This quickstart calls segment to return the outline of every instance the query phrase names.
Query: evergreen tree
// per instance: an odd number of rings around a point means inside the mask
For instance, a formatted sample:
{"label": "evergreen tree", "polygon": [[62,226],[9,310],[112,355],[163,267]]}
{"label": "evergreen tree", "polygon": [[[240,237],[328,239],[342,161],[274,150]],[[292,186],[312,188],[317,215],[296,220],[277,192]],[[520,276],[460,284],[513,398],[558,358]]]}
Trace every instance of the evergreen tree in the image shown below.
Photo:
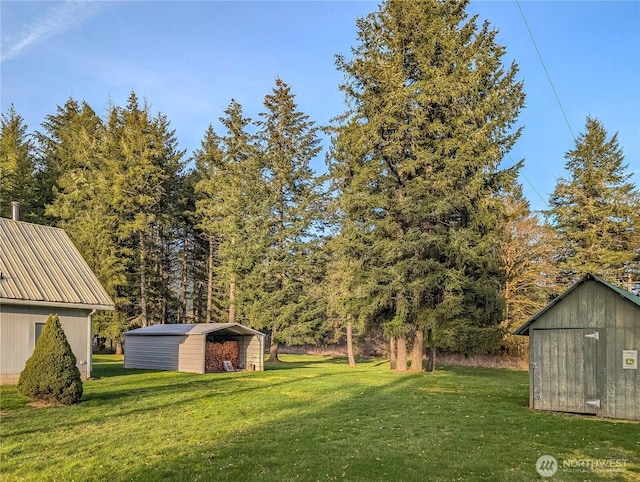
{"label": "evergreen tree", "polygon": [[119,111],[121,129],[119,141],[120,154],[113,170],[113,197],[115,207],[120,218],[119,225],[119,234],[122,241],[128,242],[133,255],[130,260],[131,276],[138,279],[130,284],[137,287],[138,306],[141,326],[147,326],[149,322],[149,282],[150,270],[149,261],[152,239],[152,230],[157,220],[158,208],[165,193],[164,189],[166,175],[156,161],[160,158],[160,148],[153,137],[151,116],[147,104],[140,108],[137,96],[132,92],[125,108]]}
{"label": "evergreen tree", "polygon": [[103,167],[111,182],[111,205],[117,218],[117,233],[128,277],[127,288],[122,294],[127,301],[127,306],[122,306],[130,317],[135,317],[143,327],[153,322],[168,322],[168,307],[174,295],[167,290],[174,286],[171,278],[175,274],[171,267],[170,254],[173,232],[168,226],[174,216],[168,208],[175,205],[179,177],[182,167],[181,159],[183,152],[177,149],[177,141],[165,116],[158,114],[155,118],[151,116],[150,109],[146,102],[141,108],[136,94],[132,92],[125,108],[113,107],[109,114],[105,147],[105,163]]}
{"label": "evergreen tree", "polygon": [[225,209],[223,205],[225,201],[225,193],[233,173],[227,173],[227,167],[224,163],[224,155],[221,144],[222,140],[216,133],[214,129],[210,124],[206,132],[200,148],[194,153],[195,167],[196,217],[199,221],[197,226],[202,232],[206,239],[207,247],[206,276],[203,277],[203,282],[206,286],[206,303],[205,320],[208,324],[213,321],[223,321],[222,307],[224,296],[221,292],[222,287],[215,277],[216,268],[219,266],[217,252]]}
{"label": "evergreen tree", "polygon": [[278,344],[313,343],[324,313],[319,301],[309,290],[321,274],[322,267],[318,262],[321,224],[325,209],[320,180],[310,167],[310,163],[321,151],[318,129],[308,116],[299,111],[290,87],[278,77],[271,94],[264,97],[266,111],[260,114],[258,138],[262,172],[265,184],[265,196],[260,207],[264,251],[252,274],[250,286],[251,309],[250,320],[252,326],[271,330],[270,361],[278,361]]}
{"label": "evergreen tree", "polygon": [[[39,200],[46,215],[45,220],[64,229],[77,247],[88,264],[116,303],[116,313],[101,313],[94,316],[94,333],[114,341],[120,341],[121,331],[127,328],[128,323],[114,321],[128,318],[119,312],[129,304],[126,294],[127,257],[118,235],[119,219],[113,203],[113,191],[112,160],[118,158],[117,142],[109,129],[86,102],[79,103],[70,98],[63,107],[58,107],[56,115],[48,115],[42,125],[44,130],[37,134],[39,142],[39,170],[37,174]],[[116,108],[110,113],[109,126],[113,126],[117,121]]]}
{"label": "evergreen tree", "polygon": [[[241,289],[244,278],[250,272],[263,249],[265,225],[262,221],[261,213],[265,193],[262,171],[254,137],[247,129],[251,121],[243,115],[242,105],[232,100],[220,121],[226,129],[226,135],[219,140],[212,128],[208,131],[200,153],[196,157],[202,170],[202,178],[195,187],[200,197],[196,204],[197,213],[201,220],[200,226],[209,238],[210,254],[210,272],[215,274],[225,293],[220,301],[228,312],[227,321],[232,323],[247,315],[240,311],[243,306]],[[215,290],[214,281],[211,274],[209,280],[209,290]],[[206,311],[211,312],[213,300]]]}
{"label": "evergreen tree", "polygon": [[24,395],[32,399],[43,400],[65,404],[72,404],[78,402],[82,398],[83,389],[80,372],[76,364],[76,358],[69,344],[57,315],[50,315],[40,336],[36,343],[33,354],[27,361],[18,381],[17,390]]}
{"label": "evergreen tree", "polygon": [[111,182],[108,173],[104,171],[105,157],[103,150],[106,132],[102,121],[87,103],[77,104],[73,101],[68,101],[63,117],[69,122],[61,122],[58,117],[49,116],[45,126],[59,126],[54,130],[48,131],[51,136],[39,135],[44,147],[43,152],[49,172],[53,197],[44,213],[66,232],[110,295],[116,297],[118,286],[125,284],[124,271],[116,236],[117,220],[114,214],[111,199]]}
{"label": "evergreen tree", "polygon": [[[367,316],[383,323],[387,336],[397,338],[398,370],[407,370],[406,347],[414,339],[413,369],[421,369],[425,330],[429,346],[445,346],[473,353],[486,349],[502,335],[495,327],[501,318],[501,273],[498,246],[502,214],[499,191],[513,181],[514,172],[501,172],[498,166],[521,132],[511,130],[524,101],[522,85],[515,80],[517,66],[505,68],[501,59],[506,50],[495,42],[497,33],[486,21],[479,29],[476,17],[468,18],[464,11],[468,2],[413,1],[391,1],[383,3],[379,10],[358,21],[358,46],[352,50],[353,60],[337,57],[337,66],[347,77],[342,87],[350,107],[335,128],[331,173],[340,195],[340,207],[349,219],[353,230],[343,248],[362,257],[355,277],[367,291]],[[468,341],[484,339],[482,346],[459,344],[460,337]]]}
{"label": "evergreen tree", "polygon": [[182,188],[184,180],[183,163],[182,158],[185,152],[178,149],[178,144],[174,129],[170,129],[170,123],[164,114],[159,113],[152,121],[152,130],[154,141],[154,145],[158,146],[159,152],[156,164],[164,174],[163,195],[157,208],[156,219],[152,226],[151,259],[153,263],[152,270],[153,274],[150,285],[150,298],[152,302],[151,317],[161,323],[176,322],[178,315],[179,303],[179,295],[177,291],[179,272],[178,266],[179,258],[177,248],[180,244],[181,232],[176,223],[181,217],[181,197],[184,192]]}
{"label": "evergreen tree", "polygon": [[[92,108],[85,102],[79,102],[70,97],[63,106],[58,106],[56,114],[47,116],[42,124],[42,131],[36,132],[36,136],[39,150],[36,180],[37,196],[37,202],[43,211],[54,202],[57,192],[66,187],[59,184],[68,172],[87,171],[92,170],[98,160],[94,157],[100,140],[101,121]],[[42,220],[48,224],[54,223],[56,219],[47,214]]]}
{"label": "evergreen tree", "polygon": [[18,114],[12,104],[6,113],[1,115],[0,130],[0,217],[11,217],[11,202],[16,201],[20,203],[23,219],[31,221],[37,221],[35,198],[34,173],[35,169],[34,160],[34,146],[31,137],[27,132],[28,126],[24,123],[24,119]]}
{"label": "evergreen tree", "polygon": [[327,318],[326,329],[333,334],[333,341],[338,342],[346,339],[348,362],[350,366],[355,366],[354,343],[354,332],[361,332],[364,328],[365,318],[361,316],[366,308],[366,297],[361,286],[355,282],[354,275],[359,258],[347,256],[341,248],[345,244],[342,238],[347,233],[347,229],[343,228],[342,232],[330,239],[325,247],[328,259],[325,279],[323,285],[327,308]]}
{"label": "evergreen tree", "polygon": [[206,298],[203,305],[202,287],[207,285],[207,255],[208,249],[204,233],[199,229],[196,208],[197,195],[195,188],[200,179],[200,171],[196,168],[181,176],[176,207],[177,214],[174,220],[174,229],[176,229],[176,254],[178,261],[179,284],[178,295],[179,303],[176,322],[181,323],[206,321],[206,315],[202,306],[206,306]]}
{"label": "evergreen tree", "polygon": [[629,273],[637,273],[640,266],[640,193],[630,180],[632,173],[627,172],[628,165],[624,164],[624,157],[615,133],[609,140],[603,126],[598,120],[588,117],[586,123],[586,131],[576,139],[575,149],[567,151],[565,168],[569,174],[569,178],[560,178],[550,199],[551,209],[547,212],[562,241],[560,260],[562,282],[567,285],[586,273],[591,273],[622,284]]}

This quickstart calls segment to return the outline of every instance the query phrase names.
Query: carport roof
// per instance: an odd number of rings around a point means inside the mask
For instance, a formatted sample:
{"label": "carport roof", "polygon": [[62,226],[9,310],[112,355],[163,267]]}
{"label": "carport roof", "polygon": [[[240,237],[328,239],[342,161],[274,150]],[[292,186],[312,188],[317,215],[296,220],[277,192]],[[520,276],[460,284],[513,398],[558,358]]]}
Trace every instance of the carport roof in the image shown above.
{"label": "carport roof", "polygon": [[181,335],[197,335],[206,334],[218,331],[230,332],[236,334],[247,334],[264,336],[264,334],[258,331],[236,323],[194,323],[190,324],[160,324],[131,330],[125,333],[125,335],[134,336],[158,336]]}

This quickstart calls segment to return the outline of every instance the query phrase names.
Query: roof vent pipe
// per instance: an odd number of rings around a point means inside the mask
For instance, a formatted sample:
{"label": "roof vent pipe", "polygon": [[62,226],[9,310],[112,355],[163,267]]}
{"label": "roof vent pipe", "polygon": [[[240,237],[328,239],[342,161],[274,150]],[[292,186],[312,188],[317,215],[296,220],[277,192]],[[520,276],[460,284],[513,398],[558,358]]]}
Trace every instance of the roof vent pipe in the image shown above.
{"label": "roof vent pipe", "polygon": [[19,221],[20,203],[17,201],[13,201],[11,202],[12,212],[12,220],[15,221]]}

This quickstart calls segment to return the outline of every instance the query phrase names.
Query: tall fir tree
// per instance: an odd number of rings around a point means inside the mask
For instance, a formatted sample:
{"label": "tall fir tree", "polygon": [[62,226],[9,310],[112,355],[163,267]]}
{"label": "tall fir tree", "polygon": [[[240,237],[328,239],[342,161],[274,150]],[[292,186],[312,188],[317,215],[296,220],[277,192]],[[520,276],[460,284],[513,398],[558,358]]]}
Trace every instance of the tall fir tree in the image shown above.
{"label": "tall fir tree", "polygon": [[352,50],[353,60],[338,56],[337,65],[347,79],[341,86],[350,107],[335,128],[331,173],[340,195],[340,208],[350,220],[353,231],[342,249],[363,256],[355,279],[368,290],[367,316],[381,321],[388,336],[397,338],[398,370],[407,370],[406,346],[413,341],[414,351],[412,369],[421,370],[425,336],[430,347],[445,346],[472,354],[484,350],[500,339],[501,295],[502,280],[498,246],[502,214],[498,192],[513,181],[515,168],[507,173],[499,170],[500,161],[521,133],[512,129],[524,101],[522,84],[516,80],[517,66],[504,67],[502,59],[506,49],[495,42],[497,32],[486,22],[479,28],[476,17],[468,18],[465,11],[468,2],[426,0],[413,2],[391,1],[383,3],[377,11],[358,21],[358,46]]}
{"label": "tall fir tree", "polygon": [[322,274],[322,265],[318,263],[325,201],[320,179],[312,169],[310,163],[321,151],[319,130],[307,115],[299,111],[290,87],[277,77],[275,87],[264,99],[265,112],[260,114],[258,138],[262,173],[265,184],[265,196],[260,207],[262,228],[264,235],[262,260],[253,268],[250,286],[250,322],[254,327],[271,330],[270,361],[278,361],[278,344],[313,343],[324,314],[321,301],[312,294],[311,288]]}
{"label": "tall fir tree", "polygon": [[601,276],[615,283],[623,284],[629,275],[638,274],[640,267],[640,194],[631,179],[632,174],[624,162],[623,150],[619,147],[616,133],[610,139],[604,127],[597,119],[587,117],[585,131],[575,140],[575,148],[567,152],[565,168],[570,176],[559,180],[550,198],[549,218],[561,237],[562,246],[559,255],[562,284],[569,284],[585,273],[590,273]]}
{"label": "tall fir tree", "polygon": [[178,149],[174,131],[170,129],[168,120],[161,114],[153,117],[146,101],[141,107],[137,95],[132,91],[125,108],[114,106],[109,114],[107,134],[105,166],[112,183],[111,201],[114,212],[118,219],[117,232],[122,248],[122,257],[126,261],[128,282],[125,297],[129,304],[125,309],[129,317],[136,317],[140,325],[145,326],[151,323],[164,323],[169,321],[168,306],[173,295],[169,291],[174,285],[172,278],[175,273],[170,267],[168,245],[172,243],[173,231],[166,225],[173,219],[169,208],[175,205],[178,181],[182,167],[183,152]]}
{"label": "tall fir tree", "polygon": [[206,272],[201,284],[206,286],[206,301],[205,320],[208,324],[213,321],[224,321],[222,311],[224,296],[221,291],[224,287],[218,282],[215,269],[219,266],[217,249],[222,231],[222,223],[225,212],[223,205],[227,186],[233,174],[227,172],[228,168],[224,163],[224,156],[221,137],[216,134],[214,128],[210,125],[207,130],[199,148],[194,152],[195,168],[194,172],[195,180],[195,213],[197,221],[196,227],[201,230],[206,239],[207,251]]}
{"label": "tall fir tree", "polygon": [[10,217],[13,200],[19,202],[24,220],[38,222],[38,214],[39,210],[37,205],[34,178],[35,173],[34,148],[34,143],[23,118],[16,111],[12,103],[6,113],[2,113],[0,124],[0,217]]}
{"label": "tall fir tree", "polygon": [[[219,140],[211,128],[208,132],[202,147],[199,162],[202,169],[202,178],[196,186],[199,196],[196,206],[198,215],[201,219],[200,226],[209,238],[210,267],[209,286],[210,293],[216,289],[215,285],[221,286],[225,293],[219,301],[227,312],[226,321],[233,323],[238,322],[246,316],[242,299],[242,283],[263,251],[265,225],[262,221],[262,208],[265,197],[265,192],[261,166],[254,135],[247,130],[252,120],[244,116],[242,106],[233,99],[220,120],[227,132]],[[213,309],[211,300],[208,312]],[[216,280],[211,279],[215,271]]]}
{"label": "tall fir tree", "polygon": [[325,252],[328,258],[325,277],[322,285],[327,308],[327,318],[325,328],[329,333],[333,334],[332,341],[339,342],[346,341],[347,353],[349,366],[356,366],[354,333],[363,332],[366,319],[363,315],[367,301],[365,291],[354,281],[354,276],[361,257],[347,256],[341,246],[345,244],[343,237],[347,235],[348,230],[343,223],[343,229],[336,235],[330,238],[325,247]]}
{"label": "tall fir tree", "polygon": [[[42,130],[35,133],[39,151],[37,161],[36,187],[38,204],[44,209],[53,203],[58,191],[66,188],[59,184],[68,172],[88,171],[92,169],[97,161],[95,155],[100,139],[100,131],[102,122],[93,109],[85,102],[80,102],[70,97],[63,106],[58,106],[55,114],[46,116],[41,126]],[[55,218],[50,215],[45,215],[43,221],[49,224],[55,223]]]}
{"label": "tall fir tree", "polygon": [[131,276],[138,279],[130,284],[137,287],[137,293],[140,324],[144,327],[149,324],[149,294],[151,266],[149,265],[153,228],[157,221],[158,208],[165,193],[166,174],[157,163],[160,156],[160,148],[153,137],[151,114],[146,103],[141,109],[137,96],[132,92],[125,108],[119,110],[119,117],[121,124],[119,143],[119,153],[113,170],[114,178],[113,189],[114,203],[120,219],[119,232],[122,241],[129,243],[133,255],[130,260]]}
{"label": "tall fir tree", "polygon": [[206,321],[206,315],[203,309],[203,286],[206,286],[207,256],[206,235],[199,229],[196,208],[197,195],[195,188],[201,177],[199,169],[195,168],[185,173],[180,179],[175,209],[176,213],[173,224],[176,231],[176,253],[179,276],[178,301],[178,306],[176,319],[178,323]]}
{"label": "tall fir tree", "polygon": [[[66,116],[71,112],[76,112],[70,118],[71,122],[62,124],[55,135],[47,138],[45,146],[52,152],[45,157],[50,160],[50,168],[56,172],[52,185],[53,198],[45,208],[46,215],[55,221],[57,226],[63,228],[77,247],[93,271],[112,297],[116,298],[118,287],[125,283],[124,274],[124,265],[121,259],[116,230],[118,225],[111,200],[111,182],[108,172],[104,172],[105,160],[104,147],[106,132],[103,122],[87,103],[78,104],[78,110],[69,109]],[[58,123],[56,119],[48,117],[48,126]]]}

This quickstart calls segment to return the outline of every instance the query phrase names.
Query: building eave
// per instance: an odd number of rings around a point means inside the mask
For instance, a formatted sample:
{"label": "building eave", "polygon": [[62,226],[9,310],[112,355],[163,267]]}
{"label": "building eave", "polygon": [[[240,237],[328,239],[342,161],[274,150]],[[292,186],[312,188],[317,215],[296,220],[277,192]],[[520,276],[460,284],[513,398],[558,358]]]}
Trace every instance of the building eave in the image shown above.
{"label": "building eave", "polygon": [[0,298],[0,306],[6,305],[7,306],[33,306],[50,308],[54,309],[59,308],[85,310],[89,311],[96,310],[100,310],[111,311],[115,310],[115,306],[113,305],[88,304],[78,303],[56,302],[49,301],[27,300],[7,298]]}

